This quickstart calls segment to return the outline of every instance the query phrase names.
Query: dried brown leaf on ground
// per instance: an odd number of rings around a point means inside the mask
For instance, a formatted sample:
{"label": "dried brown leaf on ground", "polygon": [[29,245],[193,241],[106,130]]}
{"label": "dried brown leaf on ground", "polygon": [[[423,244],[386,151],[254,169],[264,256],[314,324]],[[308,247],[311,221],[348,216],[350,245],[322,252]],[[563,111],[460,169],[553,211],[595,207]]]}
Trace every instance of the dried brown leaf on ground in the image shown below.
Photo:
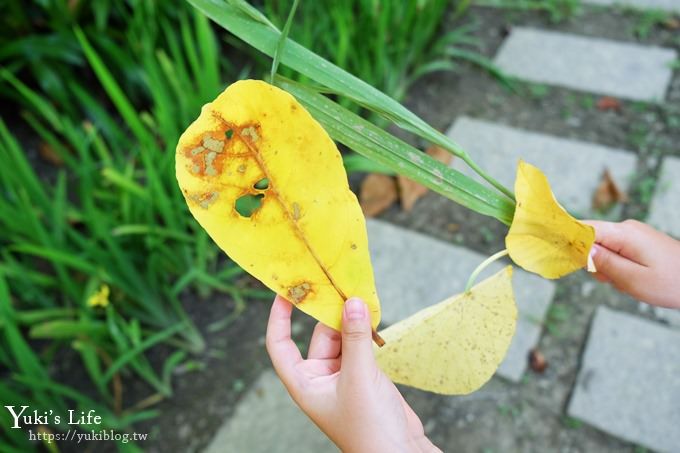
{"label": "dried brown leaf on ground", "polygon": [[[417,201],[428,192],[428,189],[424,186],[409,179],[401,175],[397,176],[397,179],[399,186],[399,192],[402,209],[406,212],[410,212]],[[426,149],[426,154],[446,165],[448,165],[452,162],[453,155],[441,147],[434,145]]]}
{"label": "dried brown leaf on ground", "polygon": [[599,99],[596,104],[598,109],[602,111],[609,111],[611,110],[619,112],[622,108],[620,100],[614,97],[604,96]]}
{"label": "dried brown leaf on ground", "polygon": [[41,142],[38,146],[39,156],[46,161],[56,166],[63,166],[63,160],[54,150],[50,145],[45,142]]}
{"label": "dried brown leaf on ground", "polygon": [[453,159],[453,155],[449,152],[443,148],[435,145],[433,145],[426,150],[426,154],[441,162],[446,165],[449,165]]}
{"label": "dried brown leaf on ground", "polygon": [[428,191],[426,187],[404,176],[400,175],[397,178],[399,189],[399,193],[402,209],[406,212],[410,212],[418,199],[425,195]]}
{"label": "dried brown leaf on ground", "polygon": [[370,174],[362,181],[360,192],[360,205],[365,216],[369,217],[373,217],[381,213],[391,206],[398,199],[396,183],[391,176],[380,174]]}
{"label": "dried brown leaf on ground", "polygon": [[593,208],[597,210],[606,210],[616,203],[624,203],[628,201],[628,197],[626,193],[620,189],[616,182],[615,182],[608,169],[605,169],[603,173],[599,184],[593,196]]}

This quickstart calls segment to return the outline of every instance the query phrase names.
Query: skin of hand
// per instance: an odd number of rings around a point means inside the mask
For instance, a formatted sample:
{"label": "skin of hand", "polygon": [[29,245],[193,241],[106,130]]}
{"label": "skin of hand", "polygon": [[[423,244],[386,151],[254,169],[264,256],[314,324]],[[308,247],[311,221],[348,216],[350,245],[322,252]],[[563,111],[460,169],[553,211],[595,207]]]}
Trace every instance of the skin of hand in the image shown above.
{"label": "skin of hand", "polygon": [[277,296],[271,309],[266,338],[266,347],[276,371],[294,401],[325,434],[345,453],[441,452],[425,437],[422,423],[391,381],[384,375],[375,362],[372,341],[370,319],[367,307],[361,299],[351,298],[344,304],[341,334],[319,322],[315,327],[309,347],[307,359],[303,359],[298,348],[291,338],[291,303]]}
{"label": "skin of hand", "polygon": [[586,222],[595,228],[596,238],[591,254],[597,270],[595,277],[602,282],[609,282],[617,289],[628,294],[641,301],[661,307],[680,308],[680,242],[643,223],[633,220],[627,220],[619,223],[600,221],[590,221]]}

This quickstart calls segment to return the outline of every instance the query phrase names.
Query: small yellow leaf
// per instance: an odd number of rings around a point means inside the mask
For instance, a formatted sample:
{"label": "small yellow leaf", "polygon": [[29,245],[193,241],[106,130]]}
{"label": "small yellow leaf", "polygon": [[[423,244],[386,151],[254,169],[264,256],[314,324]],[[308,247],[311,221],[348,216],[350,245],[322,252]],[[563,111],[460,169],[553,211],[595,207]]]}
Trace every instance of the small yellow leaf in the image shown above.
{"label": "small yellow leaf", "polygon": [[545,175],[537,168],[520,160],[515,183],[516,209],[510,229],[505,241],[510,256],[515,263],[529,271],[550,279],[558,278],[587,266],[589,252],[595,240],[594,229],[571,216],[556,200]]}
{"label": "small yellow leaf", "polygon": [[356,198],[349,188],[340,153],[326,132],[290,94],[262,81],[246,80],[232,84],[212,102],[204,106],[199,117],[181,136],[176,151],[176,176],[191,213],[222,250],[244,269],[299,308],[332,328],[340,329],[342,308],[346,297],[359,296],[369,304],[374,328],[379,323],[380,311],[370,261],[364,217]]}
{"label": "small yellow leaf", "polygon": [[472,393],[490,379],[502,361],[508,349],[515,331],[517,313],[511,283],[512,267],[508,266],[503,270],[475,286],[468,292],[455,296],[421,311],[383,330],[380,334],[387,344],[381,348],[376,348],[376,358],[381,369],[395,382],[441,394],[458,395]]}

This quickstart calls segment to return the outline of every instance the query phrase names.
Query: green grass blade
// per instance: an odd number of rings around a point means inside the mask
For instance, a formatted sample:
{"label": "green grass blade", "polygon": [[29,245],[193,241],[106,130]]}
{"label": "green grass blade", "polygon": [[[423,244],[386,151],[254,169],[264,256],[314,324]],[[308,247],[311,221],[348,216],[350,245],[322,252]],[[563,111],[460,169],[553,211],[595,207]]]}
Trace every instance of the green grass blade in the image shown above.
{"label": "green grass blade", "polygon": [[298,6],[299,0],[294,0],[287,19],[278,41],[275,53],[273,57],[272,65],[270,75],[270,83],[274,84],[274,80],[277,73],[278,68],[280,61],[281,54],[285,45],[293,20],[296,11]]}
{"label": "green grass blade", "polygon": [[[438,145],[462,159],[475,171],[510,200],[514,200],[513,193],[502,185],[476,165],[463,149],[444,134],[438,131],[398,102],[365,82],[335,65],[288,38],[281,52],[281,63],[321,84],[340,95],[351,99],[358,104],[375,112],[402,128],[419,136],[434,144]],[[259,51],[271,57],[275,54],[282,33],[254,19],[243,11],[245,7],[236,7],[231,4],[226,4],[218,0],[187,0],[214,21]]]}
{"label": "green grass blade", "polygon": [[112,378],[114,374],[129,362],[147,349],[169,338],[186,327],[185,323],[178,323],[150,336],[143,341],[128,350],[117,358],[109,367],[102,378],[102,382],[106,383]]}

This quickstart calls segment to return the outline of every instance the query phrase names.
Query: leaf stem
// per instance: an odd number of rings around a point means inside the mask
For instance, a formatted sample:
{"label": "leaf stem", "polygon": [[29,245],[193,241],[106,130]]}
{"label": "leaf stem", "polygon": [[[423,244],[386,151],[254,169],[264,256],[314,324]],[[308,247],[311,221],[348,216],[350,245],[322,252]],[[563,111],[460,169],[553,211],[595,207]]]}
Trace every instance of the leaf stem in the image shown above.
{"label": "leaf stem", "polygon": [[513,193],[494,178],[487,173],[478,166],[466,152],[461,157],[466,164],[474,171],[485,180],[490,184],[512,200],[515,201],[515,198]]}
{"label": "leaf stem", "polygon": [[385,341],[384,340],[377,332],[377,330],[373,329],[372,332],[372,338],[378,347],[381,347],[385,345]]}
{"label": "leaf stem", "polygon": [[506,249],[498,252],[489,257],[480,264],[472,273],[469,278],[465,288],[465,293],[469,292],[475,281],[478,275],[489,265],[499,259],[503,257],[508,255],[509,251]]}

